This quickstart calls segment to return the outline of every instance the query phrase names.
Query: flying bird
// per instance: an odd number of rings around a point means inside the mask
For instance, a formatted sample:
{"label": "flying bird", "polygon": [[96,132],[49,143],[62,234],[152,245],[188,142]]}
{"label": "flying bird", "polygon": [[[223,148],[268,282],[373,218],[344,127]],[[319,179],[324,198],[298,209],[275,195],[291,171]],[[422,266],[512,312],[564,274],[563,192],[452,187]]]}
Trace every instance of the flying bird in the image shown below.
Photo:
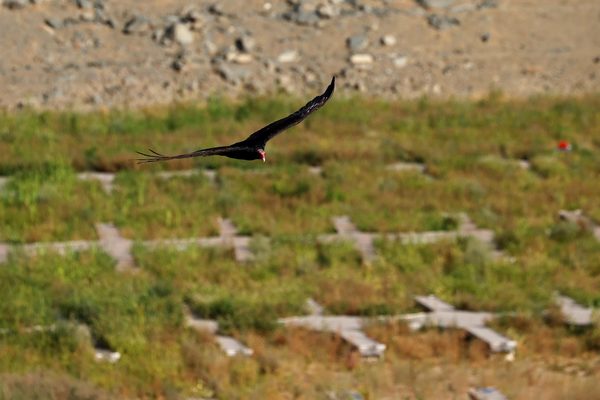
{"label": "flying bird", "polygon": [[255,132],[242,141],[226,146],[215,147],[202,149],[193,152],[170,156],[161,154],[151,149],[148,151],[152,154],[136,152],[145,158],[137,159],[138,163],[148,163],[178,159],[209,156],[216,155],[245,160],[255,160],[262,159],[264,163],[266,160],[265,146],[268,141],[285,130],[301,122],[313,112],[317,110],[325,104],[334,92],[335,84],[335,77],[333,77],[330,84],[323,93],[313,99],[300,109],[286,117],[271,123]]}

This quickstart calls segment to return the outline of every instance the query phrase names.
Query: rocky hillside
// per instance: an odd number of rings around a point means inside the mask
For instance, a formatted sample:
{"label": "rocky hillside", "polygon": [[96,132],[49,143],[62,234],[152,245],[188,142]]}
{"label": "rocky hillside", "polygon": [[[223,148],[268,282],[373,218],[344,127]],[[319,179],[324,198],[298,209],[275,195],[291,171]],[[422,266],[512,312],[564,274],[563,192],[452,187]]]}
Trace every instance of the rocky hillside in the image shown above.
{"label": "rocky hillside", "polygon": [[218,95],[260,94],[281,90],[306,95],[321,90],[334,74],[339,77],[339,89],[348,93],[359,91],[378,96],[410,98],[426,95],[436,97],[479,97],[496,89],[515,97],[544,93],[575,94],[598,91],[600,87],[600,3],[596,0],[408,0],[228,0],[220,2],[199,0],[0,0],[0,43],[2,50],[0,61],[0,107],[9,109],[27,106],[42,108],[91,108],[121,106],[139,107]]}

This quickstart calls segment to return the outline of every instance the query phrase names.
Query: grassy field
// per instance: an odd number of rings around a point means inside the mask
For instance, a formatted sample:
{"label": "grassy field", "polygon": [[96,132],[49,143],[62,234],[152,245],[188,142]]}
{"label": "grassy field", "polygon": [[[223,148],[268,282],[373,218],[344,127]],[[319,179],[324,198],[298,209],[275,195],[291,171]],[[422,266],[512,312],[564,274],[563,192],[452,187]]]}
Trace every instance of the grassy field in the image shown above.
{"label": "grassy field", "polygon": [[[598,398],[600,334],[597,328],[573,332],[545,315],[557,290],[588,306],[600,306],[600,242],[582,227],[557,220],[558,210],[579,208],[600,222],[600,96],[572,99],[537,98],[515,103],[494,94],[484,101],[398,102],[336,98],[307,121],[269,143],[266,165],[219,158],[196,159],[157,165],[135,165],[133,152],[151,147],[169,154],[236,141],[269,121],[287,114],[302,102],[288,99],[249,99],[230,104],[220,100],[139,111],[110,111],[85,114],[28,111],[0,115],[0,173],[12,177],[0,191],[0,243],[96,239],[95,222],[114,222],[125,236],[133,239],[137,272],[116,273],[113,260],[98,250],[62,256],[50,253],[31,256],[14,253],[0,270],[0,398],[66,398],[149,398],[216,397],[226,399],[327,398],[329,392],[344,398],[354,389],[369,399],[462,398],[469,385],[495,385],[512,398]],[[278,327],[277,318],[302,313],[305,300],[311,296],[333,314],[378,315],[416,311],[412,296],[429,292],[464,309],[517,312],[496,322],[494,328],[519,341],[517,361],[511,365],[484,356],[481,348],[455,331],[411,333],[403,325],[369,327],[368,334],[389,346],[384,360],[374,364],[358,362],[356,354],[336,336]],[[384,240],[377,241],[378,258],[366,266],[350,243],[321,244],[315,235],[333,232],[332,216],[347,214],[362,231],[400,232],[456,229],[458,212],[465,212],[481,227],[495,231],[496,245],[514,260],[491,258],[488,250],[475,240],[445,241],[428,245],[404,245]],[[229,217],[242,233],[252,235],[256,259],[247,265],[236,264],[231,251],[191,248],[185,251],[145,248],[140,240],[218,235],[218,217]],[[184,304],[201,317],[217,319],[223,331],[244,340],[256,353],[250,359],[228,359],[209,337],[187,329],[184,323]],[[75,173],[89,170],[117,172],[113,193],[106,194],[99,183],[78,180]],[[216,170],[214,182],[203,175],[163,179],[153,174],[162,168],[187,169],[191,167]],[[108,345],[124,355],[118,364],[95,363],[90,342]],[[385,167],[399,161],[425,163],[427,173],[391,170]],[[554,147],[560,138],[573,142],[573,152],[559,153]],[[28,327],[57,323],[54,330],[26,333]],[[89,325],[91,340],[75,328],[73,322]],[[531,169],[523,169],[514,161],[529,160]],[[310,173],[310,166],[321,166],[322,174]]]}

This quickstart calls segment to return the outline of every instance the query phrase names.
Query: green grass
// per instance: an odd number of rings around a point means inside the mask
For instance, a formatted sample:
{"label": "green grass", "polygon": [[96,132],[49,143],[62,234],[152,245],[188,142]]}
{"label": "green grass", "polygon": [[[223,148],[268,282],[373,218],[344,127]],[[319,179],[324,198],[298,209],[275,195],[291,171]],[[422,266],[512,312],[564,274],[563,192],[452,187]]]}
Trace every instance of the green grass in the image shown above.
{"label": "green grass", "polygon": [[[311,296],[333,314],[376,315],[416,311],[413,295],[433,293],[458,306],[471,310],[516,311],[543,328],[519,330],[515,321],[497,327],[527,343],[550,330],[558,342],[567,342],[576,356],[598,349],[597,328],[582,335],[545,324],[542,317],[557,290],[588,306],[600,306],[600,243],[580,226],[558,221],[557,210],[578,208],[600,222],[600,157],[600,96],[572,99],[537,98],[516,103],[491,97],[485,101],[395,102],[336,98],[311,118],[269,143],[267,164],[212,158],[140,166],[133,163],[134,151],[152,147],[170,154],[234,141],[296,108],[302,101],[280,98],[243,100],[234,104],[215,99],[204,105],[191,104],[137,111],[112,111],[83,114],[25,111],[0,114],[0,172],[14,176],[0,192],[0,241],[13,243],[97,239],[94,224],[115,221],[124,236],[135,240],[134,253],[139,272],[116,273],[113,260],[98,250],[63,256],[50,253],[31,256],[15,253],[0,270],[0,376],[0,398],[46,396],[71,390],[81,398],[204,396],[224,398],[321,398],[330,387],[360,389],[373,398],[397,396],[394,386],[376,373],[395,371],[407,385],[410,380],[402,371],[416,344],[397,344],[396,340],[414,340],[389,328],[372,328],[391,343],[389,358],[379,367],[348,367],[349,349],[333,336],[280,329],[277,318],[303,313],[304,301]],[[322,244],[315,237],[333,231],[332,216],[346,214],[363,231],[398,232],[456,229],[456,213],[465,211],[480,226],[495,231],[497,245],[515,261],[492,260],[487,250],[474,240],[446,241],[428,245],[406,245],[384,240],[377,241],[378,259],[366,266],[350,243]],[[218,217],[229,217],[243,234],[253,235],[254,262],[236,264],[231,250],[190,248],[184,251],[145,248],[139,240],[218,235]],[[201,317],[218,320],[223,331],[245,340],[257,353],[251,360],[229,360],[218,349],[210,337],[184,328],[184,305]],[[123,353],[121,362],[111,365],[94,362],[90,342],[73,328],[73,322],[88,324],[93,339]],[[114,190],[108,195],[97,182],[77,180],[76,172],[91,169],[117,172]],[[213,183],[202,174],[161,180],[153,171],[192,168],[215,168],[217,179]],[[396,161],[424,162],[428,173],[389,171],[385,166]],[[560,138],[575,144],[571,153],[558,153],[554,147]],[[55,331],[25,333],[26,328],[59,322]],[[524,170],[510,160],[525,158],[531,162],[532,170]],[[433,340],[429,354],[439,354],[440,338]],[[321,165],[322,175],[310,174],[308,166]],[[314,367],[323,378],[306,373]]]}
{"label": "green grass", "polygon": [[0,193],[0,241],[19,242],[82,239],[95,239],[94,223],[105,220],[110,216],[111,202],[97,182],[79,182],[71,168],[62,166],[35,169],[16,173]]}

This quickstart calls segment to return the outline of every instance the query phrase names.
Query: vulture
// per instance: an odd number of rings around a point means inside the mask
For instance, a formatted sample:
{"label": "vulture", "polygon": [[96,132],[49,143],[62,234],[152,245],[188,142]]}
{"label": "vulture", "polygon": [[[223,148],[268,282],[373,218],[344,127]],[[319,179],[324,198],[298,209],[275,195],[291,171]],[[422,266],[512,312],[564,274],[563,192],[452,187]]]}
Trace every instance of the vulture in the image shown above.
{"label": "vulture", "polygon": [[243,160],[256,160],[261,159],[264,163],[266,160],[266,155],[265,148],[268,141],[280,133],[302,121],[315,111],[322,107],[329,99],[334,92],[335,84],[335,77],[333,77],[330,84],[322,94],[317,96],[297,111],[283,118],[273,122],[253,133],[245,139],[241,141],[227,146],[223,146],[201,149],[193,152],[170,156],[161,154],[149,148],[149,153],[136,152],[144,158],[135,159],[140,163],[148,163],[195,157],[200,157],[216,155]]}

